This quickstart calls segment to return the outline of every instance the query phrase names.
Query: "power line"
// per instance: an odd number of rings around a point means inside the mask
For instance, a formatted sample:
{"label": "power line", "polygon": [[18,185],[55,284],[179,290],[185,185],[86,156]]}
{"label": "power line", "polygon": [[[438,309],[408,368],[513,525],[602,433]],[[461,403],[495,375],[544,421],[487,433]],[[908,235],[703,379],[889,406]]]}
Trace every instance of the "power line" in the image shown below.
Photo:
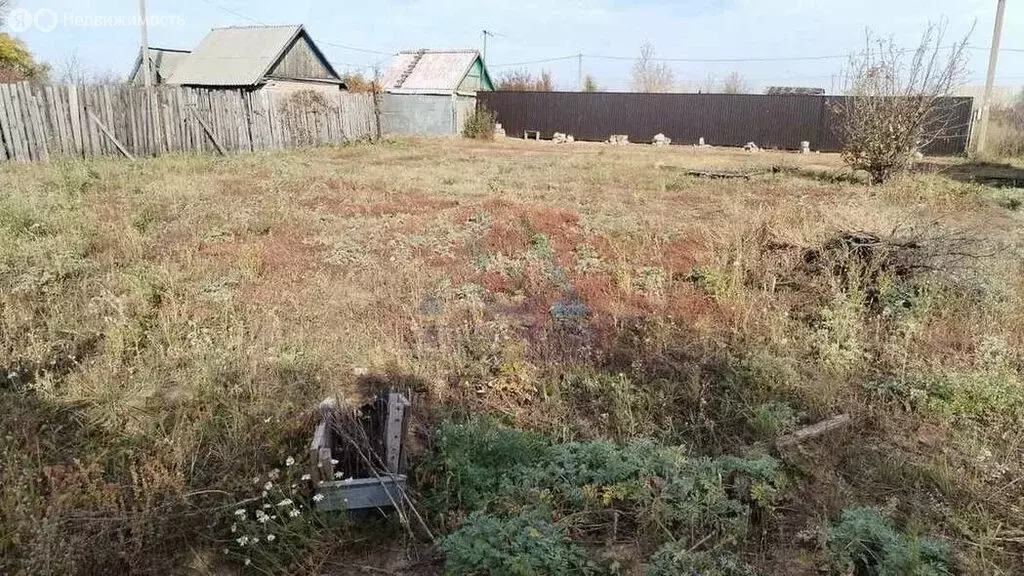
{"label": "power line", "polygon": [[552,62],[566,60],[575,59],[579,58],[579,54],[573,54],[573,55],[536,60],[502,64],[494,65],[489,65],[489,68],[503,68],[507,67],[520,66]]}
{"label": "power line", "polygon": [[395,55],[395,53],[361,48],[325,41],[319,41],[318,44],[322,44],[328,46],[357,52],[380,55],[389,56],[389,57]]}
{"label": "power line", "polygon": [[203,0],[204,2],[221,10],[227,13],[256,24],[266,26],[266,23],[226,7],[212,0]]}
{"label": "power line", "polygon": [[[253,18],[235,10],[229,8],[213,0],[202,0],[206,3],[224,12],[258,25],[267,26],[267,23],[255,18]],[[321,40],[316,43],[352,51],[387,56],[389,57],[395,55],[392,53],[367,49],[331,42]],[[367,68],[372,68],[372,65],[361,66]]]}
{"label": "power line", "polygon": [[[708,59],[686,58],[659,58],[657,57],[649,58],[650,61],[669,62],[702,63],[727,63],[762,62],[804,61],[835,59],[846,59],[850,55],[830,55],[826,56],[777,57],[759,58],[714,58]],[[637,56],[616,56],[584,54],[584,57],[589,58],[611,60],[626,60],[633,61],[637,60]]]}

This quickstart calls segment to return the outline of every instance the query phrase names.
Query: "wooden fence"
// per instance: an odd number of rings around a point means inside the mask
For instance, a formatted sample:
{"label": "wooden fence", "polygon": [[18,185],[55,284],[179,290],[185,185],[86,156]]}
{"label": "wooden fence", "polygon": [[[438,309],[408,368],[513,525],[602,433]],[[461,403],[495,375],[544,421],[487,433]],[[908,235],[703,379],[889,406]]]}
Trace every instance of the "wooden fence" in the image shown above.
{"label": "wooden fence", "polygon": [[162,86],[149,89],[124,85],[83,86],[71,85],[36,85],[20,84],[0,84],[0,161],[46,161],[56,156],[83,157],[103,155],[154,156],[169,153],[252,151],[344,142],[373,135],[378,128],[372,94],[301,92],[287,95],[261,90],[212,90]]}

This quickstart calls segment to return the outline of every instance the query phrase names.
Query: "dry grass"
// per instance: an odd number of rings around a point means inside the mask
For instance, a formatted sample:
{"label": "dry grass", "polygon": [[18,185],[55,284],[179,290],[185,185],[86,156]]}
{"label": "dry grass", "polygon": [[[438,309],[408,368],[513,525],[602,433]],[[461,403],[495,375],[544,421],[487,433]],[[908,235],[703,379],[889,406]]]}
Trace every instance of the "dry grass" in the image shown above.
{"label": "dry grass", "polygon": [[[839,157],[730,150],[517,142],[405,141],[391,143],[219,158],[166,158],[130,164],[113,160],[2,167],[0,177],[0,390],[5,404],[0,479],[0,572],[211,571],[220,547],[232,538],[220,507],[232,506],[252,478],[303,448],[314,404],[331,393],[360,394],[366,373],[418,383],[430,403],[423,425],[451,409],[498,412],[515,423],[566,439],[649,436],[711,454],[765,450],[772,425],[754,417],[765,404],[787,402],[804,424],[843,411],[855,415],[853,430],[785,455],[792,490],[745,550],[765,573],[813,573],[824,565],[820,546],[793,538],[856,504],[887,505],[900,520],[950,541],[967,573],[1012,574],[1024,569],[1024,497],[1020,389],[1024,332],[1021,215],[1000,205],[986,188],[929,174],[870,188],[842,170]],[[912,279],[815,274],[800,267],[805,250],[822,246],[841,229],[938,239],[951,230],[975,240],[971,259]],[[703,180],[684,175],[683,168],[756,172],[750,180]],[[346,546],[315,541],[310,562],[342,555]]]}

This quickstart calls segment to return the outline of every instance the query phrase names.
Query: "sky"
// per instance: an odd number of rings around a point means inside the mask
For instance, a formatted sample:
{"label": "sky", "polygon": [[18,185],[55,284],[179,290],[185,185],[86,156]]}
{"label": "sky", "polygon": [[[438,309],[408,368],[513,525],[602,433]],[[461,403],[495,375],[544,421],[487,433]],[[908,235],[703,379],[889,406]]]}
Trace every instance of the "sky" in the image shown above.
{"label": "sky", "polygon": [[[694,87],[738,71],[754,91],[770,85],[811,86],[831,89],[841,74],[847,54],[863,44],[866,29],[895,39],[899,46],[915,47],[926,24],[946,19],[948,42],[971,33],[969,84],[983,84],[997,0],[363,0],[147,0],[150,46],[189,49],[213,27],[302,23],[339,71],[359,71],[372,76],[372,65],[387,66],[389,54],[408,49],[482,48],[484,28],[495,34],[488,39],[487,62],[495,78],[510,69],[550,70],[559,89],[577,88],[579,61],[574,55],[582,53],[583,73],[593,75],[602,89],[628,90],[631,64],[643,43],[651,43],[658,57],[697,60],[731,60],[812,58],[818,59],[727,62],[670,62],[677,81]],[[7,32],[25,41],[37,58],[52,64],[57,71],[73,55],[89,72],[127,74],[134,62],[140,41],[137,0],[13,0],[22,18],[8,22]],[[1010,0],[1007,5],[997,85],[1024,86],[1024,2]],[[540,63],[518,64],[553,58],[564,59]]]}

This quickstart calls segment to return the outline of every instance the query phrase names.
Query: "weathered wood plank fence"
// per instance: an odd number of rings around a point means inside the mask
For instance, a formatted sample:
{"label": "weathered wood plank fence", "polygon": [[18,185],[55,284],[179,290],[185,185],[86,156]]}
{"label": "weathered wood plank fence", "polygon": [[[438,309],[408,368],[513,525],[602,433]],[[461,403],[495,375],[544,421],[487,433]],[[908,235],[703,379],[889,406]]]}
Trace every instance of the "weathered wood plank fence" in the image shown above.
{"label": "weathered wood plank fence", "polygon": [[76,86],[19,84],[0,84],[0,161],[46,161],[54,157],[80,157],[115,155],[146,157],[170,153],[241,152],[345,142],[370,136],[377,132],[373,98],[371,94],[302,92],[287,95],[261,91],[196,89],[164,86],[148,89],[124,85]]}

